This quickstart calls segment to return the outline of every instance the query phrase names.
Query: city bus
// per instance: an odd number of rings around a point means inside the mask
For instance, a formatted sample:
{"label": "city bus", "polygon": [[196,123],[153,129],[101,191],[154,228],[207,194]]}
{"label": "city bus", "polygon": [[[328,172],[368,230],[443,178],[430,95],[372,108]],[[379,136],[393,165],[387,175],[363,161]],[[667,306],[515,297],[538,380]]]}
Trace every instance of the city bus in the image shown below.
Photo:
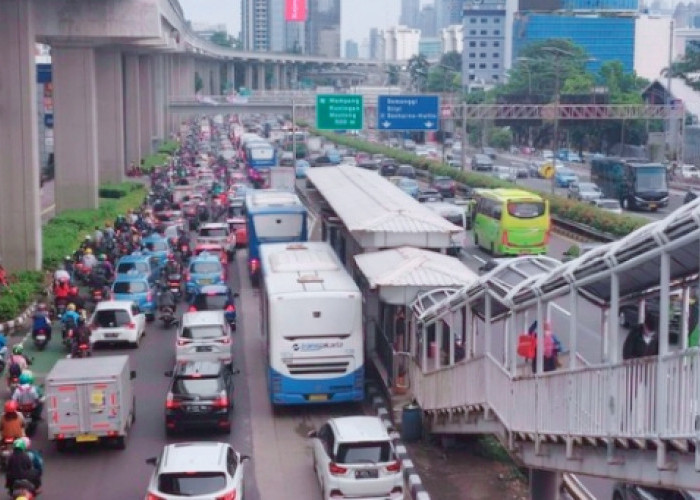
{"label": "city bus", "polygon": [[246,195],[246,225],[248,240],[248,270],[252,285],[257,286],[259,281],[260,265],[260,246],[265,243],[302,242],[308,240],[307,217],[307,210],[296,194],[286,191],[267,189],[263,190],[249,190]]}
{"label": "city bus", "polygon": [[667,179],[667,169],[661,164],[638,159],[626,159],[610,157],[593,159],[591,165],[591,181],[600,187],[605,197],[619,200],[621,207],[628,210],[648,210],[653,211],[668,206],[669,200],[669,193]]}
{"label": "city bus", "polygon": [[549,240],[551,225],[548,201],[536,194],[518,189],[500,189],[480,189],[476,195],[477,200],[472,215],[472,231],[475,245],[489,251],[495,256],[514,256],[546,253]]}
{"label": "city bus", "polygon": [[323,404],[362,401],[364,397],[364,353],[362,319],[362,297],[359,289],[338,258],[330,245],[324,242],[263,244],[260,251],[262,265],[261,318],[267,365],[267,383],[270,400],[273,405]]}

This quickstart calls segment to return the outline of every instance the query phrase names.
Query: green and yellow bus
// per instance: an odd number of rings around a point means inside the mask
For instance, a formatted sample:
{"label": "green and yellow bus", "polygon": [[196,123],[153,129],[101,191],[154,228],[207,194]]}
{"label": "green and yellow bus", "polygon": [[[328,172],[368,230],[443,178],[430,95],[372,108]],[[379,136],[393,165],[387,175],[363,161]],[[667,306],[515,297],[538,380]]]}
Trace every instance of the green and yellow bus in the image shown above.
{"label": "green and yellow bus", "polygon": [[548,245],[551,225],[548,201],[537,195],[523,190],[498,188],[500,189],[480,189],[475,193],[476,205],[472,213],[472,224],[474,244],[498,256],[505,255],[510,256],[540,254],[546,254]]}

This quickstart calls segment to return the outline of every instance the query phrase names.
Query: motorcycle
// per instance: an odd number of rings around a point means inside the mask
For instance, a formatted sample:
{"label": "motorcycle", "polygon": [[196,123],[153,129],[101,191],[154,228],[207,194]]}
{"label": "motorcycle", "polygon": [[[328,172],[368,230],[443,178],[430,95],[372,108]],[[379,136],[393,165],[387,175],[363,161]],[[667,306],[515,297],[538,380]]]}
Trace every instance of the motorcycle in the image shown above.
{"label": "motorcycle", "polygon": [[7,380],[9,392],[10,394],[14,394],[15,390],[19,387],[19,376],[10,376],[8,373],[8,378]]}
{"label": "motorcycle", "polygon": [[107,293],[105,291],[105,287],[100,286],[96,286],[91,288],[90,299],[93,305],[93,310],[97,305],[98,303],[108,299]]}
{"label": "motorcycle", "polygon": [[57,299],[55,305],[55,319],[60,320],[65,312],[66,312],[67,306],[67,300],[63,299]]}
{"label": "motorcycle", "polygon": [[64,324],[62,332],[62,341],[65,348],[69,350],[72,348],[74,332],[74,327]]}
{"label": "motorcycle", "polygon": [[175,317],[174,312],[176,311],[171,307],[167,306],[160,309],[161,314],[159,318],[163,323],[163,328],[168,328],[173,325],[178,323],[178,321]]}
{"label": "motorcycle", "polygon": [[25,423],[25,431],[28,437],[32,437],[36,429],[38,423],[34,417],[34,412],[36,408],[36,404],[25,404],[19,406],[18,411],[23,415]]}
{"label": "motorcycle", "polygon": [[9,351],[7,346],[3,346],[0,350],[0,375],[3,373],[6,367],[8,354]]}
{"label": "motorcycle", "polygon": [[169,289],[175,297],[176,301],[180,301],[182,297],[182,293],[181,289],[182,283],[182,278],[180,274],[172,274],[167,277],[167,285]]}
{"label": "motorcycle", "polygon": [[92,353],[90,344],[89,340],[85,341],[78,342],[72,349],[70,358],[85,358],[90,357]]}
{"label": "motorcycle", "polygon": [[31,481],[26,479],[15,480],[12,486],[8,491],[12,499],[15,500],[22,498],[28,500],[34,500],[37,494],[35,485]]}
{"label": "motorcycle", "polygon": [[3,471],[6,471],[9,458],[13,451],[14,438],[8,437],[9,438],[4,438],[0,444],[0,469]]}
{"label": "motorcycle", "polygon": [[44,350],[49,341],[50,335],[50,327],[43,327],[32,331],[32,336],[34,343],[35,347],[40,351]]}

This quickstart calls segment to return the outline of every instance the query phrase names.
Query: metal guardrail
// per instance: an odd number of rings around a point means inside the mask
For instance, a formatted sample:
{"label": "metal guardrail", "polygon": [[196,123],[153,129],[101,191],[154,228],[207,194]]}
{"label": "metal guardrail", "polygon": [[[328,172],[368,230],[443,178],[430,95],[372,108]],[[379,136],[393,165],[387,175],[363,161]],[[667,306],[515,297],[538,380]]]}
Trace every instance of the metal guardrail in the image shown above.
{"label": "metal guardrail", "polygon": [[562,489],[574,500],[597,500],[595,496],[588,490],[574,474],[564,473],[562,476]]}

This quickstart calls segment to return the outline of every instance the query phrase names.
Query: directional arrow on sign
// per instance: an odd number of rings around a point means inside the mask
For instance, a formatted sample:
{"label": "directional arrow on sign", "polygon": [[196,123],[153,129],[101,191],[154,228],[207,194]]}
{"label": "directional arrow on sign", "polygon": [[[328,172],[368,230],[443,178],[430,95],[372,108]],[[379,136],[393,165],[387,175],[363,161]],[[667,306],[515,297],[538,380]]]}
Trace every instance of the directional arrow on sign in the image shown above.
{"label": "directional arrow on sign", "polygon": [[382,124],[384,128],[389,128],[391,126],[391,122],[387,121],[384,121]]}
{"label": "directional arrow on sign", "polygon": [[433,125],[433,123],[429,121],[425,122],[425,127],[427,128],[431,128]]}

